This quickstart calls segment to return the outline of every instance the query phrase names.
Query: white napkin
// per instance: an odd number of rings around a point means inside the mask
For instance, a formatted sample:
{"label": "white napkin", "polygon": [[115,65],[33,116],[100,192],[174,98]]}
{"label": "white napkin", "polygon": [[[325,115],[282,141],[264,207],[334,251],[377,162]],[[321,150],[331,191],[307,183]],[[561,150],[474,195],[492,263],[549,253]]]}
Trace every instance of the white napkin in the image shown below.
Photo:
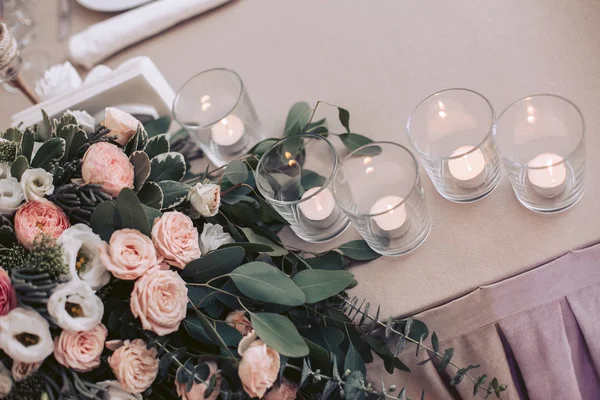
{"label": "white napkin", "polygon": [[158,0],[146,5],[98,23],[71,37],[69,44],[69,57],[71,61],[88,69],[118,51],[146,38],[154,35],[187,19],[221,5],[231,0]]}

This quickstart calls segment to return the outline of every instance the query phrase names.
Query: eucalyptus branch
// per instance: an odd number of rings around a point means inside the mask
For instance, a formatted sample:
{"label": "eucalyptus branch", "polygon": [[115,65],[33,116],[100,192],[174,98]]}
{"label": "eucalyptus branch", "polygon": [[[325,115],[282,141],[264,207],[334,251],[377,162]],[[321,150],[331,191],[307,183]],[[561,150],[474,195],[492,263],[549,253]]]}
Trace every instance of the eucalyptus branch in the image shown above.
{"label": "eucalyptus branch", "polygon": [[[372,317],[367,310],[363,310],[362,307],[358,307],[352,302],[345,298],[343,298],[344,303],[357,312],[352,319],[354,319],[359,312],[365,318],[370,320],[389,331],[399,336],[401,340],[405,340],[425,349],[429,353],[440,359],[444,359],[445,356],[440,353],[436,350],[425,345],[420,341],[415,340],[406,334],[398,331],[387,323],[385,323],[377,318]],[[467,371],[462,374],[472,381],[475,386],[484,391],[488,396],[494,393],[498,393],[506,389],[506,385],[499,385],[495,389],[491,385],[486,388],[480,380],[473,377],[468,371],[468,369],[461,367],[449,359],[448,364],[460,371]],[[359,324],[357,327],[363,334],[365,334]]]}

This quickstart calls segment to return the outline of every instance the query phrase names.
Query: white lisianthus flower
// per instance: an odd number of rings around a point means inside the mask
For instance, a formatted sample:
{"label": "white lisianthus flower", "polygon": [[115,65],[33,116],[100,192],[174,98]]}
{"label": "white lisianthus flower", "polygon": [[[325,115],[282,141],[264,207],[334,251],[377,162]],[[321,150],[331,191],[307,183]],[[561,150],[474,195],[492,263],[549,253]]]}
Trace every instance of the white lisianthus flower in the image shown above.
{"label": "white lisianthus flower", "polygon": [[91,228],[84,224],[76,224],[65,230],[58,238],[57,243],[62,246],[64,258],[66,263],[69,267],[70,276],[72,280],[84,280],[92,289],[96,290],[106,285],[110,280],[111,274],[104,266],[100,257],[100,251],[103,242],[101,238],[93,232]]}
{"label": "white lisianthus flower", "polygon": [[96,383],[96,385],[102,387],[105,391],[101,394],[101,398],[105,400],[142,400],[142,395],[138,393],[135,394],[125,391],[119,382],[115,380],[110,381],[104,381]]}
{"label": "white lisianthus flower", "polygon": [[80,125],[87,134],[93,133],[95,129],[96,122],[93,116],[91,116],[88,112],[80,110],[68,110],[67,112],[71,114],[76,118],[78,125]]}
{"label": "white lisianthus flower", "polygon": [[10,371],[5,367],[3,363],[0,362],[0,398],[4,399],[9,395],[12,390],[13,386],[13,380]]}
{"label": "white lisianthus flower", "polygon": [[53,179],[53,175],[41,168],[35,168],[33,169],[27,169],[22,175],[20,180],[23,193],[27,201],[36,201],[40,202],[45,201],[44,196],[52,194],[54,190]]}
{"label": "white lisianthus flower", "polygon": [[59,285],[53,292],[48,301],[48,312],[53,318],[55,323],[64,330],[79,332],[80,331],[88,331],[101,322],[104,310],[104,307],[102,302],[88,284],[80,280],[74,280],[67,283]]}
{"label": "white lisianthus flower", "polygon": [[10,357],[16,362],[34,363],[43,361],[47,357],[53,352],[53,342],[48,323],[42,316],[33,310],[21,307],[17,307],[4,316],[0,317],[0,348]]}
{"label": "white lisianthus flower", "polygon": [[11,166],[9,163],[5,162],[0,162],[0,179],[6,179],[11,177],[11,171],[10,173]]}
{"label": "white lisianthus flower", "polygon": [[199,182],[192,188],[188,194],[188,199],[191,205],[197,214],[196,218],[200,216],[211,217],[217,214],[220,204],[220,189],[219,185],[209,183],[205,184]]}
{"label": "white lisianthus flower", "polygon": [[21,186],[19,182],[16,178],[13,177],[9,178],[0,180],[0,214],[10,214],[14,213],[25,199]]}
{"label": "white lisianthus flower", "polygon": [[202,232],[200,236],[200,244],[201,252],[204,256],[209,252],[216,249],[225,244],[234,243],[234,240],[229,233],[224,232],[223,227],[218,224],[205,223]]}

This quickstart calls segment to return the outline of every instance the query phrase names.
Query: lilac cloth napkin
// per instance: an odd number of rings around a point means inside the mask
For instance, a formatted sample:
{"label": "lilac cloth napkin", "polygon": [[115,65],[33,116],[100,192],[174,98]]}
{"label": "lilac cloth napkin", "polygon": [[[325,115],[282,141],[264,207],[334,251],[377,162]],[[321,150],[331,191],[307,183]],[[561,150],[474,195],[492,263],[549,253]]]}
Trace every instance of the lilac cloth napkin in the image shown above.
{"label": "lilac cloth napkin", "polygon": [[[437,332],[441,348],[454,347],[455,353],[454,362],[459,365],[480,364],[474,375],[486,373],[497,378],[509,387],[501,398],[507,400],[552,400],[600,400],[600,255],[600,244],[571,252],[549,263],[507,280],[481,288],[448,304],[426,311],[416,316]],[[427,399],[439,400],[456,399],[472,399],[473,385],[466,379],[457,386],[450,386],[451,373],[439,372],[432,363],[417,367],[418,362],[428,358],[425,352],[415,359],[414,347],[408,346],[400,358],[412,369],[411,373],[397,371],[392,376],[386,373],[381,363],[374,362],[368,369],[368,379],[375,384],[383,378],[387,385],[406,386],[410,395],[418,399],[423,388]]]}

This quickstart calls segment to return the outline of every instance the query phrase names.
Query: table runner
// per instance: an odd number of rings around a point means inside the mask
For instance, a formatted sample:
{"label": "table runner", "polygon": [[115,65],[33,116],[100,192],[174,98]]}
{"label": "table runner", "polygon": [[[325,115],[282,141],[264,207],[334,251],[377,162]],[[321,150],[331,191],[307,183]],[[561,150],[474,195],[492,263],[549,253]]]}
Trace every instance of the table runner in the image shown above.
{"label": "table runner", "polygon": [[[454,362],[460,365],[481,364],[480,368],[474,371],[475,376],[485,373],[498,378],[500,382],[508,385],[508,389],[503,395],[503,399],[520,399],[543,400],[554,399],[587,400],[598,399],[600,391],[600,343],[597,339],[600,328],[600,243],[584,249],[570,252],[559,258],[528,272],[495,284],[482,287],[463,297],[447,304],[424,312],[416,316],[438,333],[440,348],[455,347]],[[414,348],[409,346],[401,355],[401,359],[413,369],[411,373],[396,371],[393,376],[386,373],[381,363],[375,363],[369,368],[368,375],[373,382],[379,382],[382,374],[387,385],[407,386],[409,394],[415,396],[425,389],[427,399],[471,399],[473,388],[466,380],[454,388],[449,385],[451,376],[444,372],[440,374],[431,362],[422,367],[415,365],[428,357],[424,351],[415,359]]]}

